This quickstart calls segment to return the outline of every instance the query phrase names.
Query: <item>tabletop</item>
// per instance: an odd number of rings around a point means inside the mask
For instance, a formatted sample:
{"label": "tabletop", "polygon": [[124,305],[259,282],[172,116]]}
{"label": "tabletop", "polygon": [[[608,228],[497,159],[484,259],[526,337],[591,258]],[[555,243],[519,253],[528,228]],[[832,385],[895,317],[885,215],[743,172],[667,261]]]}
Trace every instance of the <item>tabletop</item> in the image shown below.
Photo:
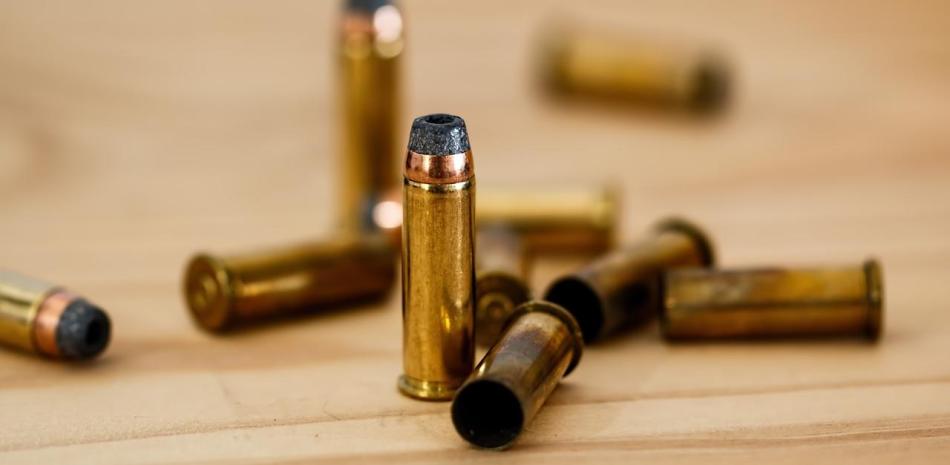
{"label": "tabletop", "polygon": [[[196,329],[184,307],[179,284],[186,259],[197,250],[236,251],[333,234],[338,166],[338,118],[333,47],[338,4],[327,1],[146,1],[0,2],[0,266],[70,286],[105,307],[114,319],[114,343],[96,363],[65,365],[10,351],[0,351],[0,459],[1,463],[447,463],[451,462],[610,463],[840,463],[950,462],[950,158],[950,5],[946,2],[715,2],[593,0],[581,3],[404,1],[409,37],[405,67],[406,126],[411,116],[444,110],[466,117],[477,162],[480,190],[494,183],[555,187],[562,183],[615,183],[623,190],[621,239],[630,240],[657,219],[672,212],[703,223],[715,238],[724,265],[858,264],[872,255],[883,263],[886,299],[884,336],[876,345],[853,341],[786,341],[669,345],[653,326],[589,347],[579,368],[562,383],[514,448],[491,453],[470,447],[453,431],[447,404],[412,401],[398,394],[394,385],[401,366],[400,296],[395,288],[382,304],[368,304],[219,338]],[[714,118],[549,101],[532,78],[533,42],[551,20],[566,19],[713,45],[726,53],[736,69],[735,96],[727,110]],[[542,288],[566,263],[540,263],[533,284]]]}

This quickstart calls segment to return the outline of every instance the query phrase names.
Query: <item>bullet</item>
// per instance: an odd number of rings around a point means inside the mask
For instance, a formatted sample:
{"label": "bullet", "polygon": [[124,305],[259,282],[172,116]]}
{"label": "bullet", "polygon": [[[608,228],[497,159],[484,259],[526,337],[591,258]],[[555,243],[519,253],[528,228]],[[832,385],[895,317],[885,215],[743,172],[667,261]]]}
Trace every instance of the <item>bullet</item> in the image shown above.
{"label": "bullet", "polygon": [[858,337],[876,341],[882,332],[883,284],[881,267],[877,261],[870,260],[859,266],[788,269],[772,268],[725,270],[690,269],[672,270],[665,275],[663,304],[660,320],[662,333],[669,340],[692,339],[792,337]]}
{"label": "bullet", "polygon": [[505,323],[518,305],[530,300],[531,292],[526,281],[528,264],[523,245],[518,235],[502,224],[479,229],[476,241],[476,271],[475,332],[477,344],[488,347],[492,345],[498,338]]}
{"label": "bullet", "polygon": [[693,46],[677,44],[588,29],[556,27],[542,38],[540,74],[547,88],[555,94],[594,98],[612,102],[622,101],[703,112],[719,109],[727,101],[730,85],[730,68],[716,52]]}
{"label": "bullet", "polygon": [[90,359],[97,356],[104,351],[110,341],[111,325],[109,317],[102,309],[80,296],[62,287],[0,269],[0,343],[11,347],[61,360],[75,361]]}
{"label": "bullet", "polygon": [[652,318],[659,303],[658,289],[661,271],[677,267],[713,266],[715,260],[713,245],[706,233],[697,226],[682,219],[668,219],[659,223],[643,238],[628,247],[607,254],[574,273],[555,280],[546,292],[544,299],[562,306],[572,313],[582,329],[586,343],[594,342],[624,327],[640,324]]}
{"label": "bullet", "polygon": [[398,382],[399,391],[410,397],[427,400],[449,400],[471,372],[474,362],[474,207],[475,185],[473,158],[465,123],[461,117],[444,114],[433,114],[414,119],[410,135],[404,173],[404,213],[402,261],[403,289],[403,351],[404,371]]}
{"label": "bullet", "polygon": [[405,43],[403,18],[399,9],[391,1],[375,0],[348,0],[344,4],[338,45],[343,133],[343,144],[341,166],[339,215],[343,230],[355,235],[372,228],[371,209],[384,193],[399,186],[399,164],[398,129],[401,84],[400,63]]}
{"label": "bullet", "polygon": [[578,325],[570,313],[559,306],[548,302],[532,301],[522,305],[517,309],[500,340],[489,350],[470,378],[459,391],[452,405],[452,420],[457,431],[464,439],[477,446],[500,449],[511,445],[533,418],[556,387],[560,379],[566,376],[578,365],[583,349],[583,338]]}
{"label": "bullet", "polygon": [[241,326],[247,326],[277,317],[317,310],[349,302],[382,298],[394,286],[396,251],[382,236],[366,236],[357,238],[343,238],[307,243],[276,249],[254,251],[237,255],[223,256],[201,253],[194,256],[187,265],[183,281],[183,289],[185,300],[195,322],[208,331],[221,332]]}

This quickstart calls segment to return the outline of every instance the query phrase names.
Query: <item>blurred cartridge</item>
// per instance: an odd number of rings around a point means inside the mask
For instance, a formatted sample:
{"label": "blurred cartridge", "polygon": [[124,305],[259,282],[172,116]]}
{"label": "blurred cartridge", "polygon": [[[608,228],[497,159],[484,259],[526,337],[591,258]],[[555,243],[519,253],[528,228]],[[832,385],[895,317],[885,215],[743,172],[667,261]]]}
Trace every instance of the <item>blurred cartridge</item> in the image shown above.
{"label": "blurred cartridge", "polygon": [[623,327],[642,323],[653,317],[659,304],[658,290],[661,271],[677,267],[707,267],[714,264],[714,253],[711,241],[699,227],[680,219],[667,219],[657,224],[647,236],[627,247],[609,253],[576,272],[555,280],[546,292],[544,299],[560,305],[572,313],[583,331],[585,342],[589,343],[610,334]]}
{"label": "blurred cartridge", "polygon": [[0,343],[8,346],[62,360],[83,360],[95,357],[104,351],[110,341],[111,325],[109,317],[102,309],[83,298],[61,287],[11,272],[0,270]]}
{"label": "blurred cartridge", "polygon": [[550,32],[543,36],[540,51],[540,75],[546,87],[555,94],[594,98],[612,102],[625,101],[703,112],[720,108],[728,98],[730,86],[730,70],[724,60],[715,52],[690,46],[653,40],[641,40],[636,37],[590,29],[559,27],[552,27]]}
{"label": "blurred cartridge", "polygon": [[847,336],[877,340],[882,332],[883,290],[881,265],[876,261],[870,260],[859,266],[791,269],[769,268],[730,270],[691,269],[673,270],[665,274],[663,306],[660,319],[662,333],[669,340],[688,339]]}
{"label": "blurred cartridge", "polygon": [[496,186],[490,189],[481,189],[476,210],[476,220],[479,227],[502,224],[514,231],[520,236],[526,250],[529,254],[542,253],[601,253],[613,247],[619,216],[618,190],[613,187],[567,187],[554,189],[546,188],[507,188]]}
{"label": "blurred cartridge", "polygon": [[210,331],[221,331],[274,318],[349,302],[380,298],[390,291],[395,281],[396,251],[382,236],[366,236],[355,238],[343,238],[323,242],[307,243],[279,249],[264,250],[225,257],[203,253],[194,256],[187,265],[183,285],[184,297],[194,319],[200,326]]}
{"label": "blurred cartridge", "polygon": [[344,230],[354,234],[373,226],[370,221],[372,207],[384,193],[399,186],[399,163],[398,132],[400,89],[400,60],[404,47],[403,21],[401,12],[392,2],[384,0],[345,0],[340,28],[339,49],[343,140],[341,166],[339,215]]}
{"label": "blurred cartridge", "polygon": [[433,114],[414,119],[410,134],[404,174],[404,212],[402,262],[403,290],[403,351],[404,371],[398,382],[399,390],[410,397],[429,400],[449,400],[471,372],[474,364],[474,310],[475,288],[474,259],[474,204],[475,188],[474,167],[467,130],[462,117],[444,114]]}
{"label": "blurred cartridge", "polygon": [[464,439],[478,446],[488,448],[503,448],[509,446],[531,421],[556,387],[560,379],[568,375],[578,364],[583,350],[583,338],[577,323],[569,312],[554,304],[541,301],[532,301],[524,304],[517,309],[500,339],[491,348],[479,364],[471,377],[459,391],[452,404],[452,420],[457,431]]}
{"label": "blurred cartridge", "polygon": [[530,299],[530,290],[526,280],[528,269],[527,258],[519,236],[504,225],[493,225],[480,228],[477,234],[476,247],[476,271],[475,329],[476,341],[483,346],[490,346],[497,340],[505,323],[510,317],[516,307]]}

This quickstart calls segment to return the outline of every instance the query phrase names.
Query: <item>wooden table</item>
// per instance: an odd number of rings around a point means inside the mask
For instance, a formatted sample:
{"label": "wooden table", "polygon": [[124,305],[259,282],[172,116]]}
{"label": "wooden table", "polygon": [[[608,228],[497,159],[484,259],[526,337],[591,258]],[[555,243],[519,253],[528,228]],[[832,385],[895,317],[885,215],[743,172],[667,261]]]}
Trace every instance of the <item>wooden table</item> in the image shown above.
{"label": "wooden table", "polygon": [[[623,238],[631,238],[665,213],[684,213],[709,226],[726,265],[856,263],[873,254],[885,264],[886,334],[878,345],[839,341],[666,345],[653,328],[589,349],[577,371],[559,388],[515,448],[502,453],[471,449],[453,432],[446,404],[409,401],[394,390],[401,359],[399,297],[395,290],[384,304],[309,318],[225,338],[209,336],[190,324],[178,287],[184,261],[196,250],[232,251],[329,234],[334,216],[336,121],[332,45],[336,2],[280,1],[137,2],[98,0],[85,2],[3,2],[0,10],[0,265],[69,285],[109,309],[114,321],[114,343],[99,362],[73,367],[11,352],[0,352],[0,463],[340,463],[505,462],[544,463],[948,463],[950,459],[950,45],[948,2],[727,2],[722,3],[590,1],[560,8],[561,16],[718,44],[735,61],[737,96],[729,112],[712,121],[544,101],[531,80],[531,41],[556,9],[553,2],[405,2],[411,37],[406,73],[408,116],[441,110],[464,115],[471,131],[481,184],[617,181],[624,190]],[[538,274],[538,287],[555,272],[545,263]]]}

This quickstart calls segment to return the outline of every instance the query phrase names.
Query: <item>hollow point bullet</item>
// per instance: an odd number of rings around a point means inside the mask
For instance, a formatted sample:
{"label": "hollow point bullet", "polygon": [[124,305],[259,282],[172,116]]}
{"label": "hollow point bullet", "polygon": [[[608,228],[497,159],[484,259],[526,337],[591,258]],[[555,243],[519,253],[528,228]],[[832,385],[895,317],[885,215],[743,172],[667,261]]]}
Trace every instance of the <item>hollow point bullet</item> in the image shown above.
{"label": "hollow point bullet", "polygon": [[61,287],[11,272],[0,270],[0,343],[26,351],[62,360],[83,360],[95,357],[104,351],[110,341],[111,325],[109,317],[102,309],[83,298]]}
{"label": "hollow point bullet", "polygon": [[195,322],[206,330],[218,332],[275,318],[324,308],[349,302],[377,299],[388,293],[395,283],[396,251],[386,239],[380,236],[364,236],[308,243],[277,249],[255,251],[238,255],[220,256],[203,253],[193,256],[186,267],[183,282],[184,297]]}
{"label": "hollow point bullet", "polygon": [[512,444],[537,413],[563,377],[567,376],[578,364],[583,350],[583,337],[577,323],[568,311],[552,303],[532,300],[518,307],[501,337],[480,362],[469,380],[461,387],[452,404],[452,419],[457,432],[470,443],[487,448],[504,448]]}
{"label": "hollow point bullet", "polygon": [[658,289],[661,272],[674,267],[711,267],[715,262],[713,245],[706,233],[692,223],[679,219],[667,219],[657,224],[647,236],[629,246],[610,253],[594,261],[578,271],[555,280],[545,293],[544,299],[562,306],[572,313],[582,329],[586,343],[593,342],[624,327],[638,324],[653,318],[659,303]]}
{"label": "hollow point bullet", "polygon": [[471,372],[474,364],[474,300],[475,296],[474,251],[474,209],[475,183],[473,157],[464,120],[456,115],[433,114],[414,119],[411,129],[404,171],[404,210],[402,262],[403,290],[403,372],[398,381],[399,390],[410,397],[427,400],[449,400]]}
{"label": "hollow point bullet", "polygon": [[871,259],[860,266],[787,269],[771,268],[724,270],[690,269],[672,270],[665,275],[660,324],[662,333],[669,340],[692,339],[844,336],[860,337],[873,341],[878,339],[882,331],[883,299],[883,284],[881,267],[877,261]]}
{"label": "hollow point bullet", "polygon": [[399,186],[399,163],[398,132],[400,89],[400,63],[405,43],[402,13],[393,2],[385,0],[346,0],[340,24],[339,53],[343,136],[341,191],[339,207],[340,220],[344,231],[355,235],[372,229],[371,215],[373,207],[386,192]]}
{"label": "hollow point bullet", "polygon": [[541,76],[548,89],[556,94],[593,97],[605,100],[647,103],[657,106],[676,107],[702,112],[721,108],[728,98],[730,83],[730,69],[717,53],[693,47],[617,35],[588,29],[555,27],[542,39],[540,67]]}
{"label": "hollow point bullet", "polygon": [[479,229],[476,238],[476,279],[475,328],[476,342],[483,346],[491,346],[498,338],[505,324],[517,306],[531,299],[530,289],[526,281],[528,264],[523,245],[518,235],[504,225],[495,225]]}

